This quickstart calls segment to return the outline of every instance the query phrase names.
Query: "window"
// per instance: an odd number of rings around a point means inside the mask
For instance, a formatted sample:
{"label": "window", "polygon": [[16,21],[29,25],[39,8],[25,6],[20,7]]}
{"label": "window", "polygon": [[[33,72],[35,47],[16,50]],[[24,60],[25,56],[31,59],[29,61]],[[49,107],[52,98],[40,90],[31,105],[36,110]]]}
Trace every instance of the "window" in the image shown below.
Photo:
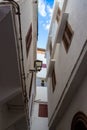
{"label": "window", "polygon": [[33,73],[32,72],[30,84],[29,95],[29,99],[31,95],[32,87],[33,77]]}
{"label": "window", "polygon": [[41,80],[41,86],[42,86],[46,85],[44,84],[44,80]]}
{"label": "window", "polygon": [[51,41],[49,47],[50,55],[51,57],[52,49],[52,43]]}
{"label": "window", "polygon": [[66,52],[68,52],[72,39],[73,35],[73,32],[71,27],[69,23],[67,21],[66,25],[63,36],[63,42]]}
{"label": "window", "polygon": [[53,92],[54,92],[56,84],[56,77],[54,68],[53,66],[52,77],[52,86]]}
{"label": "window", "polygon": [[26,47],[27,57],[28,55],[28,54],[30,47],[32,39],[32,24],[30,24],[30,27],[26,37]]}
{"label": "window", "polygon": [[78,114],[77,112],[73,118],[71,126],[71,130],[87,130],[87,116],[82,112],[78,112]]}
{"label": "window", "polygon": [[61,13],[61,11],[59,7],[58,8],[56,19],[58,23],[59,22]]}
{"label": "window", "polygon": [[39,104],[39,109],[38,116],[41,117],[48,117],[48,105],[46,104]]}

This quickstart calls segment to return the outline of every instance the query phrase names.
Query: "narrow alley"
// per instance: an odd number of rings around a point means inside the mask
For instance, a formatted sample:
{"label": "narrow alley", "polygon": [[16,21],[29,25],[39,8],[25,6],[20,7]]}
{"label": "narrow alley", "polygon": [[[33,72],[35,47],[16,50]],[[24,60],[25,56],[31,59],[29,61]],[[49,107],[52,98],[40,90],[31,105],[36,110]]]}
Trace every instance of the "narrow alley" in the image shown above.
{"label": "narrow alley", "polygon": [[87,130],[87,105],[86,101],[87,97],[87,1],[85,0],[22,0],[0,0],[0,130]]}

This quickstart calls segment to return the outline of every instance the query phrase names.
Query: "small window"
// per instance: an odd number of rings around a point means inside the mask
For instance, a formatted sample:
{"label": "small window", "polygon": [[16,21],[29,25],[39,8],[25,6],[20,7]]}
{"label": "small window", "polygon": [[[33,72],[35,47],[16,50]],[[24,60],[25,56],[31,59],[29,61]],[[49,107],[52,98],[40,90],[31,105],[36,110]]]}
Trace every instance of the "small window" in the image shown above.
{"label": "small window", "polygon": [[38,116],[41,117],[48,117],[48,105],[46,104],[39,104],[39,109]]}
{"label": "small window", "polygon": [[52,86],[53,92],[54,92],[56,84],[56,77],[54,68],[53,66],[52,77]]}
{"label": "small window", "polygon": [[28,54],[30,47],[32,39],[32,24],[30,24],[30,27],[26,37],[26,47],[27,57],[28,55]]}
{"label": "small window", "polygon": [[63,36],[63,42],[66,52],[68,52],[69,48],[70,47],[73,35],[73,32],[71,27],[69,23],[67,21],[66,25]]}
{"label": "small window", "polygon": [[59,7],[58,8],[56,19],[58,23],[59,22],[61,13],[61,11]]}
{"label": "small window", "polygon": [[44,80],[41,80],[41,86],[44,86],[45,85]]}
{"label": "small window", "polygon": [[29,99],[31,96],[32,86],[33,78],[33,74],[32,72],[30,83],[29,95]]}
{"label": "small window", "polygon": [[52,53],[52,42],[50,42],[49,49],[50,53],[50,57]]}

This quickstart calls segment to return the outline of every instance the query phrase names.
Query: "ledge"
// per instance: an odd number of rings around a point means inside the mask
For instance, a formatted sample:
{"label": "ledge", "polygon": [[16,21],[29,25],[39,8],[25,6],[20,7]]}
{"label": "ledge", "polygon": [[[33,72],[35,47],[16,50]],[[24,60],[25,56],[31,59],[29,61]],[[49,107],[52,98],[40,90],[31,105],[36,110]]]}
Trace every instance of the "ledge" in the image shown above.
{"label": "ledge", "polygon": [[51,58],[55,57],[54,56],[55,51],[56,47],[56,44],[60,44],[62,40],[63,35],[66,24],[68,17],[69,14],[67,13],[63,13],[59,23],[59,28],[58,26],[57,32],[55,37],[53,49]]}
{"label": "ledge", "polygon": [[47,81],[48,77],[51,77],[54,64],[55,64],[55,59],[51,59],[49,63],[49,65],[47,71],[46,79]]}
{"label": "ledge", "polygon": [[61,43],[61,42],[63,35],[66,24],[68,17],[68,13],[63,13],[59,24],[59,28],[57,33],[56,40],[57,43]]}

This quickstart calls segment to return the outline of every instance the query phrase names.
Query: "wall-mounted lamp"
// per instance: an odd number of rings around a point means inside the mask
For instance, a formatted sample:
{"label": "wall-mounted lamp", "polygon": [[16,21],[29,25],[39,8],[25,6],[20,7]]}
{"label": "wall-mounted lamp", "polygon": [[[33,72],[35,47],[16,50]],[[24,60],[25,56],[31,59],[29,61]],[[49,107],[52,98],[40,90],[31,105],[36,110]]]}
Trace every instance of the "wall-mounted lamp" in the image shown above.
{"label": "wall-mounted lamp", "polygon": [[42,66],[42,61],[38,60],[35,60],[34,63],[34,69],[31,69],[28,71],[33,72],[37,72],[41,70]]}

